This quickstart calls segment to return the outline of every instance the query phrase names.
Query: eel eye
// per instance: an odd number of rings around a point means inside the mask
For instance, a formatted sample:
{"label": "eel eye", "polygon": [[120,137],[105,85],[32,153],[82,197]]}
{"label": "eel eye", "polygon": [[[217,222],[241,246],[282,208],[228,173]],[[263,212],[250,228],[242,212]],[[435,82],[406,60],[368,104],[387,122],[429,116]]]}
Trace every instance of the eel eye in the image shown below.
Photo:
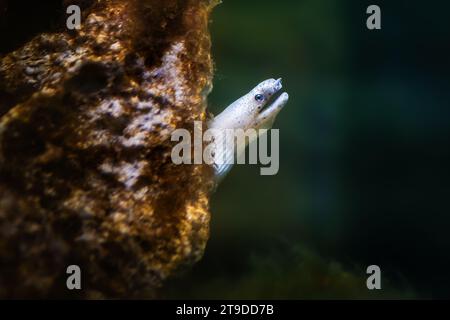
{"label": "eel eye", "polygon": [[260,102],[264,100],[264,96],[261,94],[256,94],[254,98],[255,98],[256,101]]}

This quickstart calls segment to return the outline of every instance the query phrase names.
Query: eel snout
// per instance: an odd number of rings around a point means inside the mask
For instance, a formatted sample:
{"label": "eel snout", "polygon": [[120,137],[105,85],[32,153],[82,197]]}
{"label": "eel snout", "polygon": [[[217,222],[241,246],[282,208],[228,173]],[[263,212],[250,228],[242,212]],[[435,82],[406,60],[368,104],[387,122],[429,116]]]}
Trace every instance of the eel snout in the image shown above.
{"label": "eel snout", "polygon": [[262,110],[260,114],[258,116],[258,121],[263,121],[271,119],[274,119],[276,116],[286,104],[289,98],[289,97],[288,93],[284,92],[276,98],[269,106]]}
{"label": "eel snout", "polygon": [[282,78],[278,78],[280,79],[277,79],[274,85],[274,87],[275,93],[279,91],[280,89],[281,91],[282,85]]}

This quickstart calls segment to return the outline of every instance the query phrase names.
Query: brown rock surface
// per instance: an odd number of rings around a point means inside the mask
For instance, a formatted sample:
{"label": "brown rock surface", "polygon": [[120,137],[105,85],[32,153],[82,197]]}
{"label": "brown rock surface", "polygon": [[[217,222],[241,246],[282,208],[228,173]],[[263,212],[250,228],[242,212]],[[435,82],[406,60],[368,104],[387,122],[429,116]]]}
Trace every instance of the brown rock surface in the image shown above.
{"label": "brown rock surface", "polygon": [[[208,195],[212,187],[211,168],[199,165],[174,165],[170,159],[171,148],[170,133],[176,128],[192,129],[193,120],[205,120],[206,96],[211,86],[212,67],[208,29],[209,12],[215,3],[204,0],[104,1],[81,1],[83,16],[81,29],[39,34],[21,48],[0,57],[0,241],[0,298],[52,297],[109,298],[154,297],[156,290],[166,278],[198,260],[202,255],[208,236],[209,226]],[[66,267],[72,264],[80,265],[82,272],[82,290],[69,291],[66,287]]]}

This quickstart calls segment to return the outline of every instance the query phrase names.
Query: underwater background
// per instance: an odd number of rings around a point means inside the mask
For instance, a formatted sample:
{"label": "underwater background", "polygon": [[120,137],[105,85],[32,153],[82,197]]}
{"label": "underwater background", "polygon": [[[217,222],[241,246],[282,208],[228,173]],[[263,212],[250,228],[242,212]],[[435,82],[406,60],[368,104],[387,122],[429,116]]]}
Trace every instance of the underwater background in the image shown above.
{"label": "underwater background", "polygon": [[[265,78],[282,77],[285,90],[290,94],[290,101],[273,126],[280,129],[280,172],[274,176],[259,176],[259,166],[236,165],[213,197],[211,235],[204,257],[189,273],[173,280],[164,295],[172,298],[450,298],[450,174],[450,107],[449,64],[450,35],[448,23],[449,3],[444,1],[415,1],[259,0],[226,0],[213,11],[211,30],[216,71],[213,91],[209,99],[209,109],[216,114]],[[382,30],[370,32],[366,27],[366,8],[372,4],[380,5],[382,14]],[[372,264],[380,265],[382,273],[382,290],[369,291],[366,287],[366,267]]]}

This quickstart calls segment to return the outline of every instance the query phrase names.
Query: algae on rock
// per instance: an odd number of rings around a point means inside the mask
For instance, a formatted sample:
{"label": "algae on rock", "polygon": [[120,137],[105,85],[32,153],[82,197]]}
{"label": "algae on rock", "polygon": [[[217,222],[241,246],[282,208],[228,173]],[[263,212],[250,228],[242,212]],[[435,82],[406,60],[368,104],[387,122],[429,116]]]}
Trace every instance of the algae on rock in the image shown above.
{"label": "algae on rock", "polygon": [[[18,49],[0,57],[0,167],[0,298],[53,297],[109,298],[114,297],[152,297],[166,278],[198,260],[202,256],[209,233],[208,196],[212,186],[212,169],[202,165],[174,165],[171,160],[171,131],[180,127],[191,129],[194,120],[204,121],[206,117],[206,96],[211,87],[212,67],[208,29],[209,14],[216,1],[103,0],[99,1],[79,1],[83,14],[81,30],[68,31],[64,29],[38,35]],[[82,269],[82,290],[69,291],[66,287],[66,268],[73,263]]]}

